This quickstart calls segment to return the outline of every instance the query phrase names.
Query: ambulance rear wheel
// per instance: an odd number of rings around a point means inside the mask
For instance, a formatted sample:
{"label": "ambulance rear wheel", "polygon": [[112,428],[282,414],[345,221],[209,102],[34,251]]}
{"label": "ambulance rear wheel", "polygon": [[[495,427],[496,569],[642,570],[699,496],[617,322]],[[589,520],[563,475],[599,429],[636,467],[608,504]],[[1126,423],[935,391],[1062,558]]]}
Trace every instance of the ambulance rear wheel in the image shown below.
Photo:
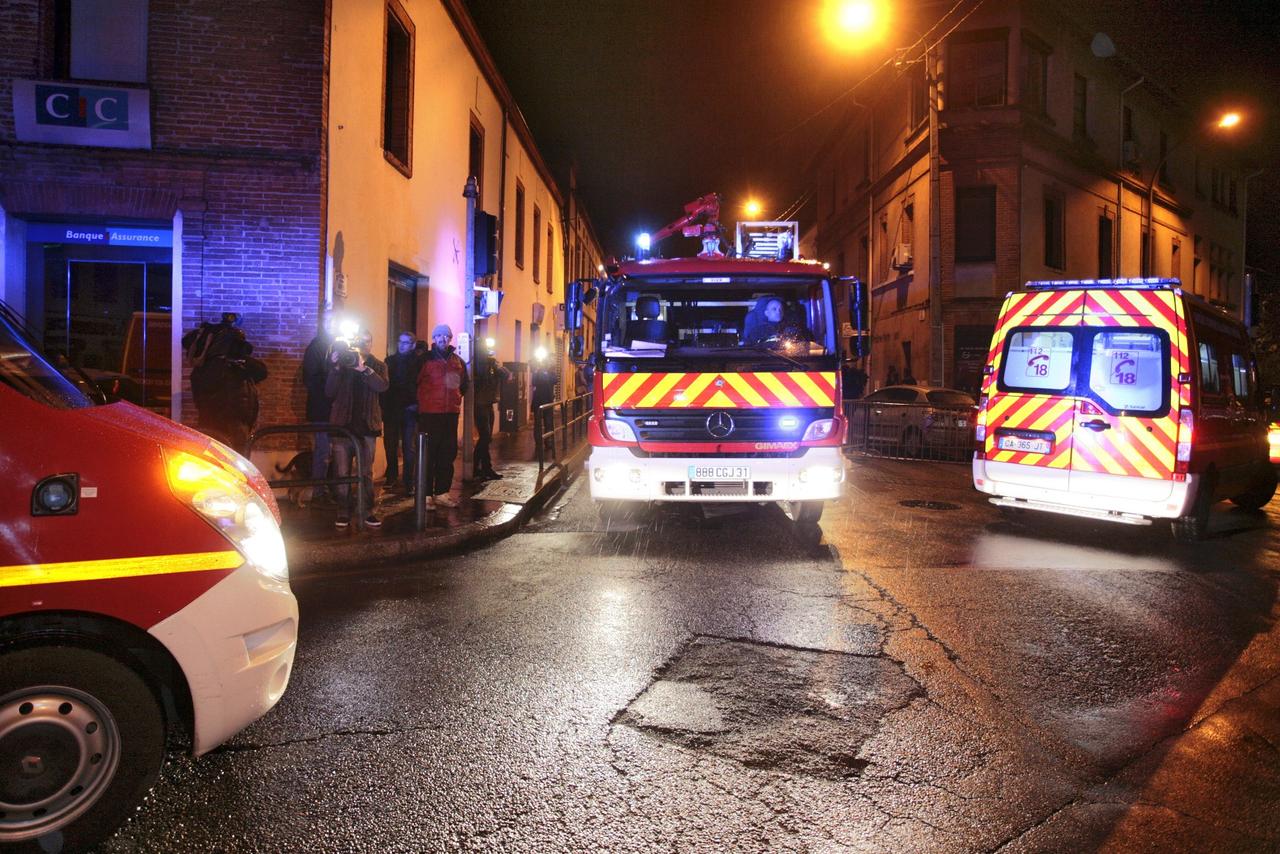
{"label": "ambulance rear wheel", "polygon": [[1207,475],[1199,484],[1194,502],[1190,514],[1170,520],[1173,537],[1180,542],[1196,542],[1204,539],[1208,531],[1211,507],[1214,503],[1213,496],[1214,483],[1212,477]]}
{"label": "ambulance rear wheel", "polygon": [[129,816],[154,782],[164,757],[164,720],[155,695],[137,673],[110,656],[74,647],[48,647],[17,650],[0,656],[0,844],[33,851],[79,850],[99,843]]}
{"label": "ambulance rear wheel", "polygon": [[1260,483],[1248,491],[1231,499],[1233,503],[1242,508],[1250,510],[1256,510],[1260,509],[1270,502],[1277,490],[1277,481],[1275,471],[1268,465],[1267,470],[1261,477]]}

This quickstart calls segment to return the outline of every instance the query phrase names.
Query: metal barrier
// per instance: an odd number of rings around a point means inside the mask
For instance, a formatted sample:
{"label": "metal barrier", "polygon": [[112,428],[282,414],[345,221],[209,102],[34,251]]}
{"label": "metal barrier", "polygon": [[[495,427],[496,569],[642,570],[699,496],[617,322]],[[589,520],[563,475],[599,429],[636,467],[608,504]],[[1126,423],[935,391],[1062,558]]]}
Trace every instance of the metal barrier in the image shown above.
{"label": "metal barrier", "polygon": [[973,439],[976,408],[968,406],[953,407],[924,404],[853,400],[844,402],[844,412],[848,422],[847,448],[867,455],[894,458],[965,462],[971,459],[974,443]]}
{"label": "metal barrier", "polygon": [[[592,410],[592,391],[579,396],[542,405],[534,413],[534,434],[539,476],[548,465],[557,465],[586,439],[587,422]],[[546,459],[549,446],[551,460]]]}
{"label": "metal barrier", "polygon": [[316,433],[341,434],[353,444],[356,460],[356,475],[346,477],[338,477],[267,480],[268,486],[272,488],[283,488],[313,486],[340,486],[354,483],[356,487],[357,510],[355,524],[358,529],[364,529],[364,517],[365,479],[373,460],[365,460],[360,444],[351,430],[336,424],[307,424],[267,426],[254,431],[249,438],[245,457],[252,453],[253,446],[261,438],[270,435]]}

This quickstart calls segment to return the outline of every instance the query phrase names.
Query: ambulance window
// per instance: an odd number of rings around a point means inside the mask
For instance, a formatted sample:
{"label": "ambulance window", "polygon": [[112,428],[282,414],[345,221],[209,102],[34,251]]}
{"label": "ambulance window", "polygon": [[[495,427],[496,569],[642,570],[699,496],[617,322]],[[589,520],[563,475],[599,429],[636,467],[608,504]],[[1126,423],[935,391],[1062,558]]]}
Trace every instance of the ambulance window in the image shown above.
{"label": "ambulance window", "polygon": [[1003,388],[1016,391],[1022,390],[1036,392],[1062,392],[1072,384],[1072,359],[1074,340],[1072,332],[1060,329],[1040,328],[1012,332],[1006,341],[1002,383]]}
{"label": "ambulance window", "polygon": [[1168,362],[1167,344],[1161,335],[1153,331],[1117,330],[1099,332],[1094,336],[1089,384],[1091,390],[1101,402],[1112,410],[1131,413],[1154,413],[1164,409],[1168,384],[1166,374]]}
{"label": "ambulance window", "polygon": [[1252,398],[1253,386],[1251,367],[1248,359],[1244,356],[1237,353],[1231,353],[1233,390],[1237,398],[1248,399]]}
{"label": "ambulance window", "polygon": [[58,408],[75,408],[92,406],[92,401],[30,346],[17,327],[0,314],[0,383],[10,387],[30,398],[44,404]]}
{"label": "ambulance window", "polygon": [[1221,393],[1221,387],[1218,362],[1218,358],[1215,347],[1209,343],[1205,342],[1199,344],[1200,378],[1200,389],[1205,392],[1214,393]]}

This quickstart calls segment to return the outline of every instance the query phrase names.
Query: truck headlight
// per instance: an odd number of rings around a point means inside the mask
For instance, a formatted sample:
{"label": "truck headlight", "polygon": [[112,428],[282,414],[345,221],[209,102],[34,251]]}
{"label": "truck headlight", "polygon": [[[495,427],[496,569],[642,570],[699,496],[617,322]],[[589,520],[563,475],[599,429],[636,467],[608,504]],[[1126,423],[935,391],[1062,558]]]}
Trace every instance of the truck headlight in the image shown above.
{"label": "truck headlight", "polygon": [[819,419],[810,423],[802,437],[802,441],[820,441],[828,438],[834,433],[837,423],[835,419]]}
{"label": "truck headlight", "polygon": [[163,452],[168,483],[175,496],[190,507],[224,536],[259,570],[273,579],[288,582],[288,569],[285,549],[279,526],[272,511],[252,487],[244,473],[218,460],[164,448]]}
{"label": "truck headlight", "polygon": [[605,418],[603,422],[606,432],[612,440],[622,442],[631,442],[633,443],[638,441],[632,428],[627,422],[616,419]]}

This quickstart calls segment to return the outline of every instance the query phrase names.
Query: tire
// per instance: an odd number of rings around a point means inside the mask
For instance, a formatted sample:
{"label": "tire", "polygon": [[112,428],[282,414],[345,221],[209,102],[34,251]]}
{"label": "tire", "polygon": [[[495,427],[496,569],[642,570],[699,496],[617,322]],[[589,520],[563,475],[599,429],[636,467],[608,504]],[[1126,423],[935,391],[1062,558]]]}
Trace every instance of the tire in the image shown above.
{"label": "tire", "polygon": [[790,507],[787,514],[797,525],[814,525],[818,523],[824,510],[825,502],[820,500],[813,500],[809,501],[802,501],[790,502]]}
{"label": "tire", "polygon": [[0,656],[0,845],[15,844],[22,850],[81,850],[99,843],[133,812],[155,780],[164,758],[165,726],[158,700],[139,674],[110,656],[74,647],[52,646],[17,650]]}
{"label": "tire", "polygon": [[1230,499],[1233,503],[1242,508],[1250,510],[1259,510],[1271,501],[1277,489],[1277,480],[1275,470],[1268,464],[1258,484],[1248,491]]}
{"label": "tire", "polygon": [[920,431],[914,427],[909,427],[903,432],[900,443],[901,448],[904,456],[910,458],[918,458],[922,456],[923,442]]}
{"label": "tire", "polygon": [[1201,480],[1189,515],[1171,519],[1171,531],[1177,541],[1186,543],[1197,542],[1203,539],[1207,535],[1211,508],[1215,502],[1212,496],[1214,485],[1213,475],[1207,475]]}

